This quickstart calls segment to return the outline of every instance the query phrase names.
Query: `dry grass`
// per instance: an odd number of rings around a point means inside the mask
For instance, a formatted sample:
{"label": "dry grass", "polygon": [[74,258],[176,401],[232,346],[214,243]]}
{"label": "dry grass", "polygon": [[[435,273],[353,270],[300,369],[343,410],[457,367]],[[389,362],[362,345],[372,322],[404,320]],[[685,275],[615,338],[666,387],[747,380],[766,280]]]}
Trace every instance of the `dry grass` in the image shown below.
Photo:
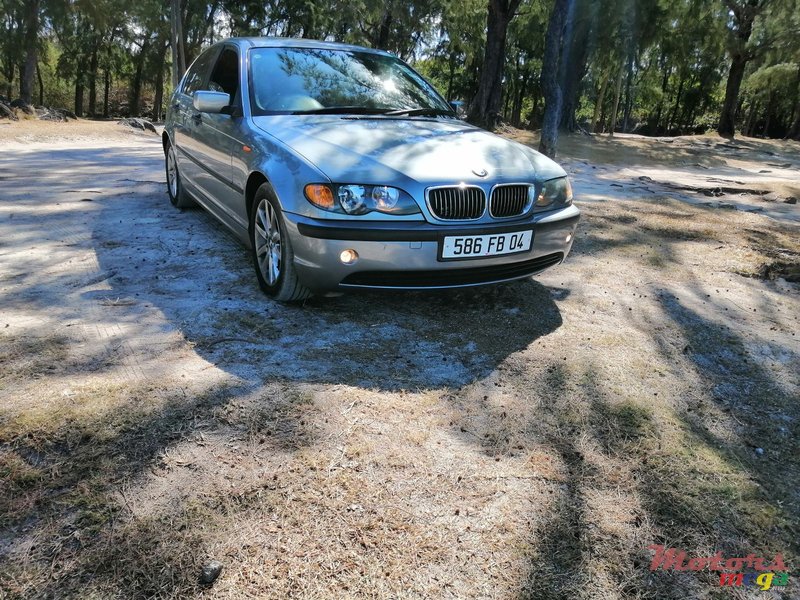
{"label": "dry grass", "polygon": [[[746,598],[754,592],[720,590],[710,574],[649,572],[649,544],[681,547],[693,555],[783,555],[796,569],[800,518],[798,285],[762,278],[765,266],[781,261],[796,265],[800,249],[799,229],[755,215],[697,207],[661,198],[587,204],[573,255],[566,264],[530,283],[453,294],[359,295],[315,301],[303,309],[285,309],[262,302],[227,311],[228,282],[212,283],[202,308],[203,329],[163,304],[164,317],[180,324],[184,341],[163,347],[161,375],[134,380],[117,377],[121,355],[100,350],[88,356],[69,335],[34,336],[0,331],[0,598],[538,598]],[[126,299],[140,292],[157,305],[159,285],[170,291],[169,268],[156,281],[114,291]],[[200,568],[212,558],[224,563],[223,576],[210,588],[198,583]],[[787,600],[798,595],[797,581],[775,595]],[[130,251],[125,242],[97,253]],[[226,269],[248,269],[241,265],[222,256]],[[142,225],[136,248],[150,244]],[[288,348],[279,339],[287,331],[296,336]],[[122,316],[131,306],[108,306]]]}
{"label": "dry grass", "polygon": [[39,143],[63,140],[88,140],[107,139],[129,140],[138,136],[154,135],[116,125],[118,120],[102,121],[96,121],[80,119],[59,123],[44,121],[28,117],[18,122],[6,121],[0,121],[0,143],[7,142]]}

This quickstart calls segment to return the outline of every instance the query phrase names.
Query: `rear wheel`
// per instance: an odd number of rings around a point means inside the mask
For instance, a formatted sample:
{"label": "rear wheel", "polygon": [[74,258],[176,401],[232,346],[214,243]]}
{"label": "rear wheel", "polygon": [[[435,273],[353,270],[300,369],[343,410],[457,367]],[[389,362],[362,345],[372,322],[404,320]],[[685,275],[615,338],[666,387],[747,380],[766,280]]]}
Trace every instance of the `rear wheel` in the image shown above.
{"label": "rear wheel", "polygon": [[178,208],[188,208],[196,205],[194,201],[185,190],[181,181],[180,175],[177,162],[177,156],[173,145],[169,144],[167,148],[165,160],[167,186],[169,198],[172,205]]}
{"label": "rear wheel", "polygon": [[270,195],[268,186],[264,184],[256,191],[250,218],[250,231],[251,251],[259,285],[263,292],[279,302],[297,302],[308,298],[313,294],[298,279],[294,263],[294,256],[291,244],[278,203]]}

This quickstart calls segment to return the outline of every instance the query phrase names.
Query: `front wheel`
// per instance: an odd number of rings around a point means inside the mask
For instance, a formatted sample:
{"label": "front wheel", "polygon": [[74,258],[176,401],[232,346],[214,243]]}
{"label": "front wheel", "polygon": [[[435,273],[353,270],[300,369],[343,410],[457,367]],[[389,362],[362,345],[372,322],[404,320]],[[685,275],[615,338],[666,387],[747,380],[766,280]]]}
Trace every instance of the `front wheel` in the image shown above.
{"label": "front wheel", "polygon": [[168,193],[171,204],[177,208],[189,208],[195,206],[194,200],[188,195],[183,186],[178,168],[176,152],[173,145],[169,144],[166,151],[165,164]]}
{"label": "front wheel", "polygon": [[264,293],[280,302],[296,302],[309,298],[312,294],[298,279],[294,263],[294,257],[291,245],[278,204],[270,195],[268,187],[265,183],[256,192],[251,212],[249,229],[252,255],[259,285]]}

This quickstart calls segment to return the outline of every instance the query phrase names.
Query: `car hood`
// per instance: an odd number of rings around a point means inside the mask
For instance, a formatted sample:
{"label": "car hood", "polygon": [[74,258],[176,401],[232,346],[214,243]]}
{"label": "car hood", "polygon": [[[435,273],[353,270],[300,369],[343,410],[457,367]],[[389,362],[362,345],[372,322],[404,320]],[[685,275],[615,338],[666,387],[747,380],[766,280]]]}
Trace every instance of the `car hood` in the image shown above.
{"label": "car hood", "polygon": [[490,133],[459,120],[319,115],[273,115],[254,118],[255,125],[313,164],[332,181],[341,183],[398,184],[408,179],[425,184],[448,182],[517,182],[540,181],[566,175],[564,170],[553,161],[530,148]]}

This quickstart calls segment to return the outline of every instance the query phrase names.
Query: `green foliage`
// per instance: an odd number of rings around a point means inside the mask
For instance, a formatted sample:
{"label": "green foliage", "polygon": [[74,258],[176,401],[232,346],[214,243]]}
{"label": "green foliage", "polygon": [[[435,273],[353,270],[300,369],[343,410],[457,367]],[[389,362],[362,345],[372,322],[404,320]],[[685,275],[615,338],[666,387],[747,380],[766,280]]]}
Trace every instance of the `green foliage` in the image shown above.
{"label": "green foliage", "polygon": [[[574,14],[568,22],[560,65],[543,65],[544,39],[553,0],[523,0],[507,28],[501,116],[516,125],[538,127],[543,111],[540,83],[543,70],[558,69],[563,98],[561,126],[608,129],[613,125],[652,134],[685,132],[713,127],[721,109],[732,51],[749,53],[737,118],[740,125],[757,134],[784,135],[794,115],[800,114],[800,0],[754,0],[740,6],[758,5],[751,36],[745,41],[737,39],[739,22],[730,10],[743,0],[574,0]],[[487,40],[487,9],[489,0],[182,0],[183,43],[188,64],[206,46],[228,35],[273,35],[316,38],[384,48],[410,61],[449,98],[470,104],[478,88]],[[160,112],[151,105],[160,97],[162,107],[171,86],[170,3],[163,0],[41,0],[39,63],[45,103],[88,110],[94,95],[94,114]],[[25,0],[0,0],[0,93],[16,95],[24,53]]]}
{"label": "green foliage", "polygon": [[752,73],[745,82],[744,87],[751,97],[755,99],[766,100],[771,96],[778,96],[788,99],[794,90],[794,81],[798,72],[798,65],[794,63],[783,63],[767,67],[763,67]]}

